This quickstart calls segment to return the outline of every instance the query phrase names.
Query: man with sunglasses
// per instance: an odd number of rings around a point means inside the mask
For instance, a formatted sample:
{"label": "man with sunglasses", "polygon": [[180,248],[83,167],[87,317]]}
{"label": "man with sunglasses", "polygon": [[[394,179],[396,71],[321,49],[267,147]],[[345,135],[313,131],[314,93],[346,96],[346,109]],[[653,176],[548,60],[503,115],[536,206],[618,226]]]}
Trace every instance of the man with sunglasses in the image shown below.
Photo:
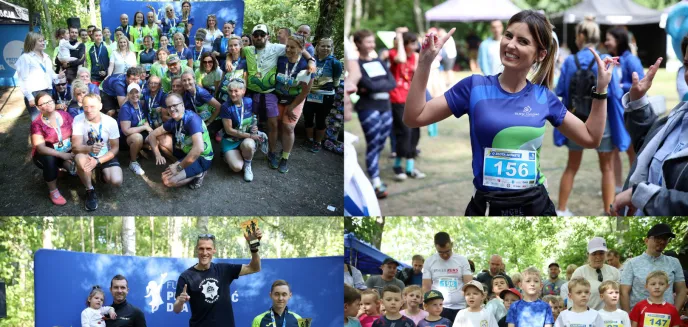
{"label": "man with sunglasses", "polygon": [[55,103],[55,108],[58,110],[67,110],[67,105],[71,102],[72,98],[71,86],[67,82],[66,78],[62,77],[54,81],[54,84],[52,92],[52,97]]}
{"label": "man with sunglasses", "polygon": [[[166,104],[171,118],[161,126],[155,129],[148,139],[155,155],[157,165],[166,165],[166,159],[161,154],[158,145],[160,141],[166,155],[172,154],[178,160],[170,165],[162,174],[163,184],[168,187],[178,187],[189,184],[190,189],[197,189],[201,186],[207,171],[211,165],[214,153],[207,128],[198,114],[185,108],[182,96],[176,93],[169,93],[166,98]],[[172,143],[165,144],[165,134],[173,134]],[[172,149],[165,148],[172,145]]]}
{"label": "man with sunglasses", "polygon": [[[277,63],[278,57],[286,55],[286,46],[283,44],[274,44],[269,42],[269,30],[266,24],[257,24],[252,31],[253,46],[244,47],[241,51],[244,58],[246,58],[246,63],[248,75],[247,79],[248,83],[247,87],[248,91],[247,96],[252,97],[253,103],[253,112],[258,114],[260,122],[268,121],[268,134],[269,154],[268,159],[274,155],[278,137],[278,119],[279,113],[278,104],[279,100],[276,94],[274,94],[276,79]],[[308,69],[313,74],[316,70],[315,58],[304,48],[301,55],[308,60]],[[231,64],[226,64],[226,68],[228,73],[234,69]],[[274,162],[278,160],[271,160]]]}
{"label": "man with sunglasses", "polygon": [[[216,252],[215,243],[215,236],[208,234],[198,235],[196,251],[199,262],[185,271],[178,278],[175,296],[176,300],[173,307],[174,313],[179,313],[184,309],[185,303],[189,303],[191,311],[191,317],[189,321],[189,326],[235,326],[230,294],[230,284],[241,276],[257,273],[261,270],[259,247],[251,248],[251,259],[248,265],[244,264],[212,263],[213,256]],[[262,238],[262,233],[258,227],[256,234],[258,239]]]}
{"label": "man with sunglasses", "polygon": [[422,285],[423,293],[433,290],[441,291],[444,299],[441,316],[448,319],[453,322],[456,316],[459,311],[466,308],[466,302],[462,290],[464,284],[470,282],[473,278],[469,263],[466,257],[453,253],[452,249],[453,245],[448,233],[444,232],[439,232],[434,237],[434,242],[437,253],[430,256],[424,264]]}
{"label": "man with sunglasses", "polygon": [[625,263],[620,283],[620,301],[621,309],[630,313],[631,309],[639,302],[649,297],[649,293],[645,288],[646,278],[649,273],[653,271],[660,270],[666,272],[669,277],[669,284],[667,289],[664,293],[664,300],[668,303],[672,304],[677,308],[682,308],[685,304],[686,296],[688,292],[686,285],[685,278],[679,259],[662,254],[669,242],[677,236],[671,230],[669,225],[660,223],[655,225],[648,231],[647,236],[644,240],[646,247],[646,251],[642,254],[636,257],[630,259]]}
{"label": "man with sunglasses", "polygon": [[[590,283],[590,293],[588,307],[595,310],[600,310],[604,307],[604,303],[601,298],[599,292],[599,287],[602,282],[610,280],[619,282],[620,278],[620,273],[618,269],[607,264],[605,264],[606,254],[608,250],[605,239],[601,237],[593,237],[588,243],[587,249],[588,253],[588,257],[587,264],[578,267],[571,276],[572,279],[576,277],[582,277]],[[570,300],[568,307],[573,305]]]}

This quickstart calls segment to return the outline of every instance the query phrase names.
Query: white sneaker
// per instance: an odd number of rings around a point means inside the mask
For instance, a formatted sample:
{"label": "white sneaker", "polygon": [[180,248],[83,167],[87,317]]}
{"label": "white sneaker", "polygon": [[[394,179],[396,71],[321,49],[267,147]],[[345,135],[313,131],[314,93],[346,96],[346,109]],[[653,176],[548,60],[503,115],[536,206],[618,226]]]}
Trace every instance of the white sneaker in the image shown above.
{"label": "white sneaker", "polygon": [[403,181],[407,179],[407,176],[405,172],[401,172],[403,173],[395,174],[395,180],[399,181]]}
{"label": "white sneaker", "polygon": [[244,167],[244,178],[246,182],[250,182],[253,180],[253,176],[251,164],[246,164]]}
{"label": "white sneaker", "polygon": [[130,163],[129,168],[129,169],[137,175],[144,175],[145,173],[138,162],[134,161]]}
{"label": "white sneaker", "polygon": [[574,216],[574,215],[567,207],[566,210],[562,211],[558,210],[556,210],[557,216],[566,217]]}
{"label": "white sneaker", "polygon": [[422,179],[426,177],[426,174],[422,172],[416,168],[414,168],[414,170],[410,173],[406,173],[408,177],[418,179]]}

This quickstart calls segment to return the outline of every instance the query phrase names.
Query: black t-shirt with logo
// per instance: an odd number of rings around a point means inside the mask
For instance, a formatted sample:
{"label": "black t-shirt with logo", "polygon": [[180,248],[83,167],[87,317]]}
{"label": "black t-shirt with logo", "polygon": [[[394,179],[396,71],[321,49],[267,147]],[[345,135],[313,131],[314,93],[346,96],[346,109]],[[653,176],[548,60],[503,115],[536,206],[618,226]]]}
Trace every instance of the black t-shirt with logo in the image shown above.
{"label": "black t-shirt with logo", "polygon": [[146,322],[144,314],[140,309],[133,305],[129,303],[125,300],[124,302],[118,304],[112,303],[111,305],[114,309],[118,317],[114,320],[110,320],[106,314],[105,326],[110,327],[146,327]]}
{"label": "black t-shirt with logo", "polygon": [[188,284],[187,293],[190,297],[189,303],[191,312],[191,318],[189,322],[189,327],[198,326],[235,326],[231,302],[230,285],[232,281],[238,278],[242,267],[240,264],[211,263],[210,268],[203,271],[196,269],[194,265],[182,273],[178,279],[175,298],[176,298],[182,293],[184,286]]}

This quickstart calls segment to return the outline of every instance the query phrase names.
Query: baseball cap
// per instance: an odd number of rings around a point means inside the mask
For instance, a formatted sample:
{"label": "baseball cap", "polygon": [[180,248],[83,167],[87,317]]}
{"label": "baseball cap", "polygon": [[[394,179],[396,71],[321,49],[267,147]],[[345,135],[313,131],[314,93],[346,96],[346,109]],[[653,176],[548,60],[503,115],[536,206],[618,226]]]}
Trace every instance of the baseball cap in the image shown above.
{"label": "baseball cap", "polygon": [[168,65],[171,64],[180,62],[179,56],[176,54],[171,54],[167,57],[167,61],[166,62]]}
{"label": "baseball cap", "polygon": [[547,267],[550,268],[552,267],[550,266],[557,266],[555,267],[560,268],[559,264],[555,262],[553,263],[552,263]]}
{"label": "baseball cap", "polygon": [[262,31],[266,33],[267,34],[269,34],[269,31],[267,25],[263,24],[258,24],[253,28],[252,33],[256,32],[257,31]]}
{"label": "baseball cap", "polygon": [[485,291],[483,285],[483,284],[478,281],[474,280],[471,280],[471,281],[467,283],[462,287],[462,291],[466,292],[465,291],[467,287],[472,286],[478,288],[484,295]]}
{"label": "baseball cap", "polygon": [[511,293],[517,296],[518,296],[519,299],[522,299],[522,297],[519,291],[515,288],[508,288],[510,289],[503,290],[499,295],[500,298],[503,299],[507,293]]}
{"label": "baseball cap", "polygon": [[393,263],[397,265],[398,266],[400,265],[397,261],[389,257],[385,259],[384,259],[382,263],[382,265],[384,265],[389,263]]}
{"label": "baseball cap", "polygon": [[424,298],[423,302],[426,303],[432,300],[439,299],[444,299],[442,294],[441,293],[441,292],[434,290],[430,290],[432,291],[429,291],[424,294]]}
{"label": "baseball cap", "polygon": [[53,79],[53,83],[57,85],[58,84],[67,84],[67,82],[66,77],[58,78],[60,77]]}
{"label": "baseball cap", "polygon": [[134,89],[139,90],[137,91],[141,92],[141,87],[136,83],[132,83],[128,85],[127,90],[127,94],[133,90]]}
{"label": "baseball cap", "polygon": [[649,231],[648,230],[647,237],[658,236],[667,235],[673,238],[677,237],[676,236],[675,234],[671,232],[671,228],[669,225],[662,223],[654,225]]}
{"label": "baseball cap", "polygon": [[593,237],[588,243],[587,249],[589,254],[590,254],[596,251],[603,251],[607,252],[608,251],[605,239],[601,237]]}

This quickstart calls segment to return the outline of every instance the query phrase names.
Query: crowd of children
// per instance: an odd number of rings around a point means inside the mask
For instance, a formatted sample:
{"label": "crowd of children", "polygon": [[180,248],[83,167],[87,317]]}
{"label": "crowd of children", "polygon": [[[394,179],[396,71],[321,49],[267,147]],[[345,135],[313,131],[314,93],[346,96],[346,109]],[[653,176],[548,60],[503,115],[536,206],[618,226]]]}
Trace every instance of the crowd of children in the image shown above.
{"label": "crowd of children", "polygon": [[389,285],[383,288],[381,294],[374,290],[365,290],[361,292],[348,285],[344,285],[344,327],[351,327],[546,327],[684,327],[688,325],[680,318],[677,308],[664,300],[664,293],[669,287],[669,276],[663,271],[653,271],[646,278],[645,287],[650,294],[648,298],[636,304],[629,313],[619,308],[620,286],[618,282],[610,280],[602,282],[598,289],[601,300],[605,307],[599,311],[591,309],[588,304],[591,294],[590,282],[582,277],[575,277],[568,281],[568,310],[561,296],[549,295],[540,298],[543,282],[540,271],[534,267],[529,267],[521,273],[521,279],[516,288],[508,288],[506,278],[500,275],[495,276],[492,281],[492,298],[489,298],[483,284],[475,280],[466,283],[462,289],[468,307],[460,311],[453,321],[441,316],[444,298],[440,291],[434,289],[424,293],[418,285],[410,285],[402,289],[394,285]]}

